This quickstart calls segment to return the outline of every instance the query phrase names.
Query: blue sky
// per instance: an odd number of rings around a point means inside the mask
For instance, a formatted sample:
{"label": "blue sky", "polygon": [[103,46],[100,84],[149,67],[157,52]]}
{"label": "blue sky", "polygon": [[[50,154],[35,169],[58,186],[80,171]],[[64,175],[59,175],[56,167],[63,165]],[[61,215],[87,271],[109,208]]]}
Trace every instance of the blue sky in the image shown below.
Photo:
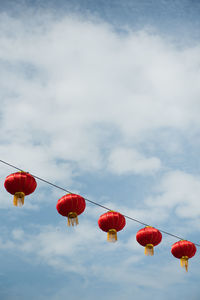
{"label": "blue sky", "polygon": [[179,36],[179,42],[187,37],[194,38],[194,39],[199,38],[199,20],[200,4],[198,0],[157,0],[153,1],[147,0],[127,0],[123,1],[117,0],[111,0],[107,1],[103,0],[96,1],[88,0],[76,1],[78,0],[65,1],[61,0],[35,1],[31,0],[17,1],[1,1],[1,11],[5,11],[13,15],[18,15],[24,12],[24,10],[31,10],[36,14],[42,11],[48,12],[50,11],[55,15],[60,16],[64,16],[69,13],[81,14],[87,17],[89,16],[95,19],[99,18],[104,20],[113,25],[120,30],[122,25],[132,26],[135,29],[147,27],[156,27],[156,30],[160,30],[160,35],[169,31],[171,36],[175,34]]}
{"label": "blue sky", "polygon": [[[200,189],[199,162],[200,59],[199,20],[200,5],[198,1],[127,1],[118,1],[50,1],[16,1],[2,2],[0,24],[0,117],[1,131],[0,148],[1,158],[43,178],[65,187],[90,199],[157,227],[199,243]],[[39,181],[35,193],[26,198],[23,209],[12,207],[12,197],[3,188],[4,178],[15,170],[7,166],[1,165],[0,207],[1,223],[0,244],[1,268],[0,275],[1,279],[0,300],[30,299],[47,300],[59,300],[69,296],[72,300],[81,299],[145,299],[150,296],[156,299],[199,299],[199,253],[190,261],[188,275],[181,269],[179,262],[170,253],[171,246],[177,239],[164,235],[161,244],[155,248],[155,257],[144,257],[144,250],[135,240],[136,232],[143,227],[138,224],[127,220],[127,225],[119,235],[117,244],[106,243],[106,235],[98,229],[97,220],[104,210],[88,203],[84,214],[80,216],[78,228],[68,228],[65,219],[58,214],[55,205],[63,193]]]}

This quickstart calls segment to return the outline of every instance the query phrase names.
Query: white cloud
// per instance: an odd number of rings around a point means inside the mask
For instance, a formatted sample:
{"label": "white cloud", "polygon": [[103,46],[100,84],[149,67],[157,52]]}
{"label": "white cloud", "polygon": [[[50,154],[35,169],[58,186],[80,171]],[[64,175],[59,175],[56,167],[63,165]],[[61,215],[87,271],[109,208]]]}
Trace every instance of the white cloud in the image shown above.
{"label": "white cloud", "polygon": [[[163,170],[163,163],[157,150],[161,144],[166,155],[184,151],[180,141],[182,136],[193,141],[194,135],[199,133],[200,61],[200,46],[193,47],[177,48],[167,39],[143,31],[137,32],[130,31],[123,35],[119,34],[106,24],[101,22],[96,23],[76,18],[67,17],[56,19],[43,15],[29,20],[12,18],[4,14],[0,20],[1,31],[0,40],[0,94],[1,100],[0,113],[1,135],[0,150],[2,158],[48,180],[54,181],[70,189],[75,186],[78,192],[83,183],[74,181],[87,173],[110,172],[114,175],[135,174],[150,175]],[[143,251],[134,239],[138,227],[136,223],[127,221],[127,226],[119,235],[119,242],[115,245],[106,244],[106,234],[97,230],[97,218],[102,212],[95,208],[88,207],[86,212],[91,220],[84,222],[74,231],[64,227],[64,222],[60,225],[39,226],[33,233],[27,225],[26,231],[17,227],[10,236],[0,240],[0,249],[14,252],[23,260],[21,253],[33,263],[50,265],[53,269],[80,274],[84,277],[96,276],[100,279],[130,287],[133,282],[133,273],[136,288],[147,287],[157,289],[157,282],[166,291],[168,286],[184,281],[180,274],[176,263],[165,262],[163,267],[160,260],[153,266],[144,259]],[[184,235],[191,232],[198,225],[200,186],[198,177],[178,171],[170,171],[156,181],[157,187],[144,203],[139,199],[129,207],[101,199],[101,203],[116,210],[155,226],[163,224],[174,233]],[[53,198],[58,199],[61,195],[54,191],[50,198],[43,190],[44,185],[40,183],[37,190],[42,194],[27,198],[23,210],[10,216],[17,219],[24,214],[26,209],[38,209],[40,203],[52,205]],[[12,198],[1,185],[0,208],[12,208]],[[187,219],[184,226],[178,221],[168,222],[174,211],[178,217]],[[1,179],[13,171],[5,166],[0,169]],[[161,255],[166,243],[165,239],[159,247]],[[90,198],[96,200],[96,194],[89,191]],[[168,167],[166,158],[164,167]]]}
{"label": "white cloud", "polygon": [[114,149],[110,155],[108,169],[110,169],[112,172],[120,175],[128,173],[143,174],[150,174],[160,169],[161,165],[161,163],[159,159],[155,157],[153,157],[147,158],[135,150],[134,149],[122,148],[116,148],[118,149]]}
{"label": "white cloud", "polygon": [[174,209],[178,217],[185,218],[195,218],[199,217],[200,213],[200,201],[199,203],[200,195],[200,180],[199,176],[194,175],[179,171],[170,171],[163,176],[157,186],[155,190],[157,195],[149,197],[146,202],[149,205],[158,207],[162,207],[168,209]]}
{"label": "white cloud", "polygon": [[[200,72],[198,67],[199,63],[199,45],[194,48],[177,49],[169,42],[157,36],[142,32],[129,32],[123,36],[116,33],[106,23],[96,23],[75,18],[67,17],[57,20],[45,15],[34,18],[34,27],[30,27],[27,19],[15,19],[4,14],[1,19],[2,29],[0,40],[0,50],[1,70],[0,75],[2,103],[1,108],[1,151],[3,158],[29,168],[33,172],[39,171],[43,176],[47,176],[51,179],[70,181],[78,172],[88,171],[92,172],[104,168],[111,152],[111,158],[116,155],[115,151],[120,145],[134,163],[134,168],[130,168],[128,162],[125,162],[126,170],[113,164],[113,169],[118,173],[127,171],[139,173],[148,172],[159,168],[160,163],[156,153],[137,153],[135,149],[131,154],[129,149],[141,143],[146,144],[156,129],[159,133],[152,142],[158,144],[163,128],[170,130],[175,129],[189,135],[198,130],[199,120],[199,100],[200,91],[199,84]],[[57,165],[58,158],[60,162],[58,170]]]}
{"label": "white cloud", "polygon": [[[67,17],[57,20],[43,16],[44,22],[41,27],[40,17],[34,19],[35,27],[28,27],[28,20],[10,18],[4,14],[1,19],[2,29],[0,40],[0,87],[2,100],[1,111],[1,141],[0,150],[3,158],[20,166],[29,168],[29,171],[53,181],[57,181],[67,187],[74,184],[72,179],[86,171],[93,172],[100,170],[111,171],[115,174],[142,174],[149,175],[161,169],[161,162],[155,150],[140,152],[140,144],[148,144],[149,140],[157,146],[162,139],[162,129],[168,130],[168,138],[171,130],[177,130],[188,136],[198,131],[199,119],[199,99],[200,93],[199,46],[193,48],[177,49],[169,42],[158,36],[142,32],[129,32],[123,36],[116,33],[108,25]],[[160,189],[154,199],[150,197],[144,209],[127,210],[127,213],[146,221],[166,220],[167,214],[163,207],[176,207],[176,213],[180,216],[198,216],[198,180],[191,175],[185,175],[178,172],[168,174],[162,179]],[[1,199],[1,207],[9,207],[5,203],[5,190]],[[27,200],[27,208],[35,208],[39,207],[31,201],[29,206]],[[7,168],[1,170],[1,175],[6,176]],[[180,149],[177,141],[173,149]],[[151,216],[148,215],[151,206]]]}
{"label": "white cloud", "polygon": [[19,240],[19,241],[24,239],[24,232],[21,228],[17,228],[13,230],[12,233],[13,237],[15,240]]}
{"label": "white cloud", "polygon": [[[155,257],[151,258],[145,257],[144,252],[142,247],[136,243],[135,236],[129,237],[128,242],[117,243],[113,244],[107,243],[99,230],[93,227],[91,222],[83,222],[76,228],[66,228],[63,223],[56,227],[50,225],[44,226],[38,226],[34,228],[34,233],[29,233],[29,227],[25,231],[21,228],[14,229],[10,237],[7,236],[0,244],[1,250],[11,251],[15,250],[15,255],[18,255],[29,264],[42,264],[47,265],[62,274],[69,273],[79,274],[85,280],[86,288],[89,283],[91,278],[98,278],[98,282],[106,282],[112,284],[117,284],[125,288],[134,282],[134,288],[136,289],[141,287],[162,290],[174,285],[176,283],[182,283],[187,279],[184,279],[184,274],[177,265],[176,261],[165,261],[166,253],[165,247],[160,250],[155,249]],[[160,254],[163,257],[159,258]],[[163,260],[162,264],[159,262]]]}

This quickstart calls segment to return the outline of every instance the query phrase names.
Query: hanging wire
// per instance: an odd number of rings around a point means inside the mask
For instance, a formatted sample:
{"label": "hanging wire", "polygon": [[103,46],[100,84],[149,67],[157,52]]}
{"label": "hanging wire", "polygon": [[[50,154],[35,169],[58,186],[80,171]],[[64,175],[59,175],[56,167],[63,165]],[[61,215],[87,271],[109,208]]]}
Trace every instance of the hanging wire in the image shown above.
{"label": "hanging wire", "polygon": [[[70,194],[74,193],[70,191],[53,183],[46,180],[42,178],[31,173],[32,176],[37,179],[54,187]],[[84,199],[88,202],[89,202],[106,210],[110,211],[111,209],[105,206],[91,200],[84,197]],[[145,226],[152,226],[141,221],[126,215],[122,214],[125,218],[133,221]],[[159,231],[167,235],[171,236],[180,240],[187,240],[183,238],[171,233],[157,228]],[[24,171],[18,167],[15,166],[3,160],[0,160],[0,162],[13,168],[19,171]],[[194,243],[196,246],[200,247],[200,244]],[[28,171],[27,173],[29,173]]]}

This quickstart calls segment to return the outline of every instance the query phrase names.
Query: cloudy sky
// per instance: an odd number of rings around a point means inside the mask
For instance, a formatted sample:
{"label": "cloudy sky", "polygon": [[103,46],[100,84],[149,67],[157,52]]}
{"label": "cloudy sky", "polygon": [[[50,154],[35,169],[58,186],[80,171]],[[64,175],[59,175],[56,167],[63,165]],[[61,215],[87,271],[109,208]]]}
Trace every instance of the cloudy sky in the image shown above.
{"label": "cloudy sky", "polygon": [[[193,0],[162,0],[157,1],[137,0],[89,0],[9,1],[1,0],[0,12],[0,158],[32,173],[82,195],[92,200],[159,228],[198,243],[200,234],[200,165],[199,161],[200,133],[200,2]],[[163,234],[163,241],[155,250],[155,257],[144,257],[144,250],[135,240],[136,232],[143,227],[129,220],[123,231],[119,233],[117,244],[106,243],[106,234],[98,229],[97,219],[105,210],[88,203],[84,214],[80,216],[78,228],[68,228],[66,220],[57,213],[55,205],[63,192],[38,181],[38,186],[34,194],[27,197],[23,208],[15,208],[12,204],[12,196],[6,192],[3,186],[5,177],[15,171],[10,167],[1,164],[0,207],[1,222],[0,243],[1,268],[0,273],[0,300],[60,300],[68,297],[72,300],[97,300],[146,299],[150,296],[155,299],[199,299],[199,253],[189,261],[189,273],[184,272],[179,263],[170,253],[171,245],[178,240]]]}

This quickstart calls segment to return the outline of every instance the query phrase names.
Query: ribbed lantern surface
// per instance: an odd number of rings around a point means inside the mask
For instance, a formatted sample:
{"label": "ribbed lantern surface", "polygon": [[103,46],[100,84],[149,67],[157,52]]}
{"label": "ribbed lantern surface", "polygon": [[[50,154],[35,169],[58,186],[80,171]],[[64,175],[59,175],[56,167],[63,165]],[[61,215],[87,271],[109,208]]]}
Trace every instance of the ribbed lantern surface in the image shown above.
{"label": "ribbed lantern surface", "polygon": [[172,255],[177,258],[180,259],[181,266],[186,268],[185,269],[187,272],[188,270],[188,260],[194,256],[196,252],[196,247],[192,242],[184,240],[182,240],[173,244],[171,250]]}
{"label": "ribbed lantern surface", "polygon": [[34,192],[37,186],[36,180],[35,179],[31,174],[24,172],[18,172],[11,174],[6,177],[4,185],[6,190],[11,194],[14,195],[13,204],[16,206],[22,206],[24,203],[24,197]]}
{"label": "ribbed lantern surface", "polygon": [[126,221],[124,216],[118,212],[110,211],[106,213],[102,215],[101,215],[98,221],[98,224],[101,230],[107,232],[107,239],[109,242],[113,242],[117,241],[117,232],[122,230],[126,224]]}
{"label": "ribbed lantern surface", "polygon": [[145,247],[145,255],[154,255],[154,246],[156,246],[160,243],[162,239],[162,235],[160,231],[158,229],[148,226],[146,226],[146,227],[138,231],[136,235],[136,239],[139,244]]}
{"label": "ribbed lantern surface", "polygon": [[85,200],[82,196],[75,194],[68,194],[66,195],[65,195],[58,200],[56,207],[59,214],[68,218],[68,223],[69,227],[70,225],[75,226],[73,225],[78,225],[78,215],[80,215],[85,209],[86,205]]}

